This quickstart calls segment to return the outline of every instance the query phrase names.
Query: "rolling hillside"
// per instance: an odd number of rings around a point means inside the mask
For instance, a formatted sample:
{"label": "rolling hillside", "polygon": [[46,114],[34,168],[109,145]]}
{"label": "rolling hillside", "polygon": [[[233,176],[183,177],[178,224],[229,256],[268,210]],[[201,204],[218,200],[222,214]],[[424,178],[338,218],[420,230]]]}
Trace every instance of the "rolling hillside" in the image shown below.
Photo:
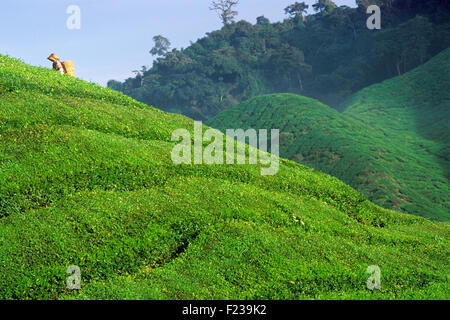
{"label": "rolling hillside", "polygon": [[374,202],[384,207],[444,221],[450,221],[449,177],[450,69],[450,50],[449,48],[424,65],[404,75],[370,87],[359,92],[346,101],[344,106],[345,110],[341,113],[315,100],[291,94],[281,94],[262,96],[249,100],[223,112],[207,123],[213,127],[223,130],[230,128],[277,128],[281,130],[280,147],[282,156],[338,177],[366,195]]}
{"label": "rolling hillside", "polygon": [[[173,145],[171,134],[177,128],[193,129],[192,120],[143,105],[119,93],[45,69],[32,67],[12,58],[0,56],[0,299],[307,299],[322,298],[345,299],[449,299],[449,225],[380,208],[366,200],[364,196],[335,178],[288,160],[282,160],[278,175],[261,177],[258,165],[173,165],[170,156]],[[82,279],[81,290],[70,291],[66,288],[67,268],[71,265],[80,266]],[[381,267],[381,291],[366,289],[367,268],[370,264]]]}

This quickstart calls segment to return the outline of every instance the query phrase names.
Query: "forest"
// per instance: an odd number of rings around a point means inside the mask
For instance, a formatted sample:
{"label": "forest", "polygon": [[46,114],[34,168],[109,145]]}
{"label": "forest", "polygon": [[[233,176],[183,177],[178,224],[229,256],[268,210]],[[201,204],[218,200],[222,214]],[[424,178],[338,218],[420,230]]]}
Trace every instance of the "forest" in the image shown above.
{"label": "forest", "polygon": [[[358,0],[356,9],[337,5],[328,0],[318,2],[313,6],[314,14],[306,14],[307,4],[297,2],[284,9],[286,16],[285,21],[272,23],[263,16],[258,17],[255,25],[247,21],[225,21],[222,29],[210,32],[186,48],[170,48],[170,40],[160,35],[154,37],[155,45],[150,53],[157,57],[150,69],[145,66],[135,71],[136,76],[123,82],[110,80],[107,86],[140,101],[166,111],[183,114],[197,120],[206,120],[237,103],[262,94],[279,93],[295,93],[316,99],[338,110],[342,110],[342,102],[352,94],[368,86],[405,73],[422,64],[450,45],[450,3],[444,0],[381,0],[374,1]],[[369,30],[366,25],[368,15],[366,11],[369,4],[377,4],[381,8],[382,20],[382,30]]]}

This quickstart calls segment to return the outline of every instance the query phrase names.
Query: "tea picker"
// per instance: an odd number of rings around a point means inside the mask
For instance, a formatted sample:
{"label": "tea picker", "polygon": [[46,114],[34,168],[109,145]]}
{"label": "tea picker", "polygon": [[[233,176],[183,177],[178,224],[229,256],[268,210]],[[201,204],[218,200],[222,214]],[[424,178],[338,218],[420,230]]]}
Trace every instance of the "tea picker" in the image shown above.
{"label": "tea picker", "polygon": [[72,61],[67,61],[61,62],[59,58],[56,54],[52,53],[47,59],[53,62],[53,69],[57,70],[58,71],[62,74],[68,74],[68,75],[73,77],[75,76],[74,69],[74,65]]}

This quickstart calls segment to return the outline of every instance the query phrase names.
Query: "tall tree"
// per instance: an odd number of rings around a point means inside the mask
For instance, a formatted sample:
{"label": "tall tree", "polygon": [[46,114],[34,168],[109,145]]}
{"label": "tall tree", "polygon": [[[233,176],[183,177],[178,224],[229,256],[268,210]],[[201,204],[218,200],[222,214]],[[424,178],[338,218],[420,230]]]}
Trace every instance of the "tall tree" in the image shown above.
{"label": "tall tree", "polygon": [[155,44],[153,48],[149,52],[154,56],[163,56],[167,53],[170,48],[171,44],[169,40],[161,35],[153,36],[153,40]]}
{"label": "tall tree", "polygon": [[224,25],[225,25],[229,24],[233,22],[235,17],[238,15],[238,12],[233,9],[239,4],[239,0],[214,0],[216,1],[212,1],[211,5],[210,10],[215,11],[218,13]]}
{"label": "tall tree", "polygon": [[289,6],[284,9],[286,14],[288,14],[293,17],[297,17],[299,16],[303,18],[303,14],[307,12],[307,9],[310,7],[304,2],[300,2],[302,3],[295,2],[295,3]]}
{"label": "tall tree", "polygon": [[267,18],[263,16],[260,16],[256,18],[257,23],[255,24],[260,25],[270,25],[270,20]]}
{"label": "tall tree", "polygon": [[317,3],[316,3],[312,5],[313,9],[317,12],[324,12],[328,13],[332,11],[333,9],[337,7],[335,3],[333,1],[327,0],[318,0]]}

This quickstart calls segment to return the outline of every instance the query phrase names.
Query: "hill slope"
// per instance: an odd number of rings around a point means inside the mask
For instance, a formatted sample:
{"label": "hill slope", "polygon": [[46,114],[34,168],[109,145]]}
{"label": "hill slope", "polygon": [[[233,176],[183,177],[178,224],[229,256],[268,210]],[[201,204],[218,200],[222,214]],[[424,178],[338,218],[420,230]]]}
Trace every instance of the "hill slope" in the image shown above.
{"label": "hill slope", "polygon": [[314,100],[295,95],[282,94],[257,97],[225,111],[209,121],[208,124],[222,130],[229,128],[279,128],[281,132],[281,156],[288,158],[336,176],[367,195],[374,202],[384,207],[407,212],[435,219],[450,221],[449,163],[450,83],[450,49],[447,49],[424,65],[404,75],[367,88],[353,96],[346,103],[345,110],[342,114]]}
{"label": "hill slope", "polygon": [[[249,298],[286,299],[322,298],[448,298],[449,225],[383,209],[370,203],[359,193],[337,179],[287,160],[282,160],[277,176],[261,176],[258,165],[175,166],[171,161],[171,135],[174,129],[186,128],[192,131],[192,121],[179,115],[168,114],[136,102],[121,94],[44,69],[31,67],[11,58],[0,55],[0,299],[35,298],[67,299],[88,298],[151,299]],[[371,292],[366,287],[368,265],[379,265],[382,273],[382,291]],[[82,290],[70,292],[66,288],[67,268],[71,264],[81,268]]]}

